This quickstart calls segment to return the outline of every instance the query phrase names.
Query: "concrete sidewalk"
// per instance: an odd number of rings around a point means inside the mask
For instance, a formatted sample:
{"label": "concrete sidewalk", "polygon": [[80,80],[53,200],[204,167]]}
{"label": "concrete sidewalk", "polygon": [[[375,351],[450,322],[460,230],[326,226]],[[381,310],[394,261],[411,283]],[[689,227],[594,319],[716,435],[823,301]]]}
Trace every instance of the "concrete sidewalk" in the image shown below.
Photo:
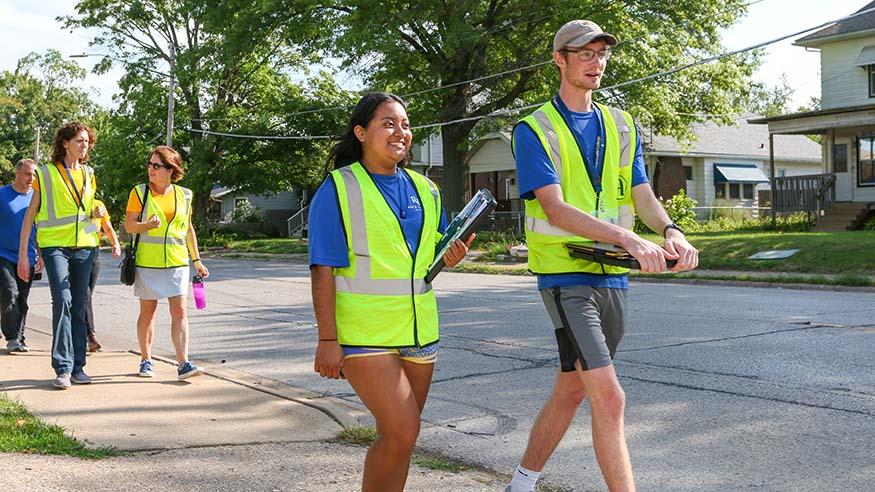
{"label": "concrete sidewalk", "polygon": [[[0,389],[49,423],[59,424],[88,446],[106,446],[132,452],[121,457],[92,461],[66,457],[0,454],[6,473],[16,478],[5,482],[15,490],[304,490],[343,491],[359,489],[365,449],[333,441],[341,427],[337,421],[350,421],[349,415],[339,419],[327,412],[252,387],[252,383],[233,381],[233,377],[205,375],[179,383],[174,364],[156,360],[154,378],[140,378],[136,373],[140,357],[101,337],[105,351],[89,356],[85,370],[95,382],[61,391],[52,387],[53,371],[50,366],[51,336],[32,329],[26,333],[31,352],[12,356],[0,349]],[[412,467],[407,490],[499,490],[501,485],[492,474],[473,471],[458,474]]]}

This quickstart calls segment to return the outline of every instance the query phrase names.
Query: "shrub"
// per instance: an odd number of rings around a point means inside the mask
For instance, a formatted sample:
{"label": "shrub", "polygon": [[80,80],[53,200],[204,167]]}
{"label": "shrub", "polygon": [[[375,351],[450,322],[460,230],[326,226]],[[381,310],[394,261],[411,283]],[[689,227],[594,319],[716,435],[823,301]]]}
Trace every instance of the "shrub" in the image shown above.
{"label": "shrub", "polygon": [[233,222],[244,223],[258,223],[264,221],[264,216],[260,210],[247,201],[244,201],[236,205],[233,211],[232,216]]}
{"label": "shrub", "polygon": [[[681,189],[673,196],[669,199],[661,202],[663,207],[666,211],[672,221],[683,229],[688,230],[695,228],[696,223],[696,214],[695,209],[697,202],[686,194],[685,190]],[[654,232],[660,233],[663,231],[651,231],[649,227],[645,225],[641,219],[636,215],[634,230],[638,234]]]}
{"label": "shrub", "polygon": [[863,226],[863,230],[870,231],[875,231],[875,215],[872,215]]}

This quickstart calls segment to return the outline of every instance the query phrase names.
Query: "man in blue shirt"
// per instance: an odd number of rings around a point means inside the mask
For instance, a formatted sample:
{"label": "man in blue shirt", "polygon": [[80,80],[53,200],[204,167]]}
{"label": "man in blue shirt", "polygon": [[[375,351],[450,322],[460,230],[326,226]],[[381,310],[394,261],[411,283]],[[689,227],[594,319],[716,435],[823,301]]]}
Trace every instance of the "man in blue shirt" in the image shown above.
{"label": "man in blue shirt", "polygon": [[31,187],[35,174],[35,162],[30,159],[22,159],[16,165],[15,179],[13,183],[0,188],[0,323],[7,345],[8,353],[28,352],[24,334],[26,316],[28,309],[27,301],[34,273],[42,270],[42,263],[36,249],[36,227],[32,229],[28,247],[28,255],[32,270],[29,280],[25,282],[17,276],[17,266],[19,255],[19,239],[22,226],[33,192]]}
{"label": "man in blue shirt", "polygon": [[[628,115],[617,109],[594,105],[591,92],[599,88],[615,38],[590,21],[576,20],[563,25],[553,39],[553,61],[560,73],[560,94],[514,128],[513,142],[520,196],[527,201],[527,231],[530,265],[538,275],[538,286],[555,330],[561,365],[551,395],[534,423],[525,452],[507,492],[533,492],[540,472],[564,435],[585,396],[589,399],[592,417],[592,438],[597,460],[609,490],[630,491],[636,489],[624,432],[625,396],[611,362],[625,330],[627,279],[625,272],[571,258],[563,242],[585,239],[622,247],[638,260],[644,273],[665,271],[667,258],[678,260],[672,271],[690,270],[698,265],[698,252],[687,242],[681,229],[672,223],[647,182],[640,141]],[[632,233],[632,203],[643,222],[666,238],[662,247]]]}

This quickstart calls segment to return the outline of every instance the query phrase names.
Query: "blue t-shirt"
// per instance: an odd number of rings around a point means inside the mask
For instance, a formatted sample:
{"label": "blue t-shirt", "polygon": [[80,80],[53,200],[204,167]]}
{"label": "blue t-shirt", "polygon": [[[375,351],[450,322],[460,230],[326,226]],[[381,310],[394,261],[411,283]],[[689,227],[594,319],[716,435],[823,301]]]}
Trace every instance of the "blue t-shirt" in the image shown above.
{"label": "blue t-shirt", "polygon": [[[310,202],[308,216],[308,238],[309,260],[311,266],[317,265],[341,268],[349,266],[347,243],[338,200],[336,188],[332,179],[328,178],[319,187]],[[423,211],[415,186],[406,172],[400,171],[391,176],[369,173],[399,222],[401,229],[413,257],[415,257],[419,242],[419,236],[423,221]],[[442,209],[438,231],[443,233],[447,224],[445,213]]]}
{"label": "blue t-shirt", "polygon": [[[559,184],[560,180],[542,144],[532,129],[527,124],[521,124],[514,127],[513,141],[516,164],[518,189],[521,198],[527,200],[535,199],[534,190],[553,184]],[[601,191],[601,178],[605,148],[605,133],[601,111],[594,104],[592,111],[584,113],[571,112],[558,95],[554,100],[555,105],[574,136],[578,146],[582,152],[588,175],[596,192]],[[566,286],[585,285],[601,288],[628,288],[628,280],[626,275],[606,275],[581,273],[577,274],[538,274],[538,289]],[[632,169],[632,187],[648,183],[640,139],[636,131],[635,153]]]}
{"label": "blue t-shirt", "polygon": [[[31,201],[33,190],[29,189],[26,193],[21,193],[15,190],[12,185],[7,185],[0,188],[0,256],[14,264],[18,264],[20,234],[27,210]],[[28,255],[31,265],[35,265],[36,255],[36,227],[33,225],[29,242]]]}

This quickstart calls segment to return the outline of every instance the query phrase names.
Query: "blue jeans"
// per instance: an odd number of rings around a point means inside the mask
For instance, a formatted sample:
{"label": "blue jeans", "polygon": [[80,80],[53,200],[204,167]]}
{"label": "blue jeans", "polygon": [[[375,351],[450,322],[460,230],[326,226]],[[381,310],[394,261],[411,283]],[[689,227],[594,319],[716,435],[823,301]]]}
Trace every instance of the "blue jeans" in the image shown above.
{"label": "blue jeans", "polygon": [[52,323],[53,327],[52,366],[57,375],[81,372],[86,363],[87,334],[87,323],[86,310],[90,276],[96,248],[82,248],[50,247],[41,250],[52,298]]}

